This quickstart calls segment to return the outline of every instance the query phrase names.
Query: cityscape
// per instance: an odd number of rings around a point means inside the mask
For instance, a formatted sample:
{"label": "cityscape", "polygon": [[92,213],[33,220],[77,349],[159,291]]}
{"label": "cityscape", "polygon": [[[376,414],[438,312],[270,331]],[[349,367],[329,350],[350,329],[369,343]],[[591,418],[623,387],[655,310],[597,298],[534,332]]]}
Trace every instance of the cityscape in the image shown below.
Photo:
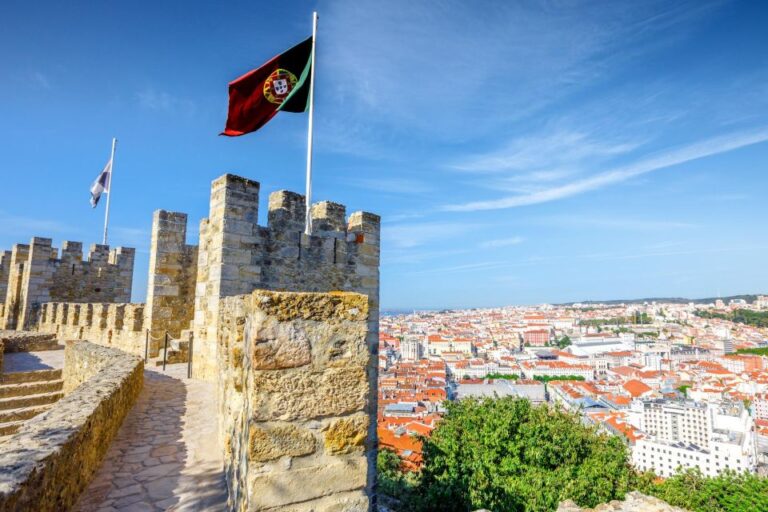
{"label": "cityscape", "polygon": [[744,299],[716,300],[710,303],[648,302],[633,304],[579,304],[415,312],[382,317],[379,350],[378,431],[380,446],[395,451],[409,469],[417,472],[422,461],[420,436],[428,437],[444,415],[446,402],[471,397],[519,397],[579,414],[584,422],[621,439],[629,447],[633,466],[666,478],[686,469],[695,469],[708,476],[718,476],[726,470],[768,474],[768,368],[764,362],[768,351],[768,296],[754,296],[750,303]]}

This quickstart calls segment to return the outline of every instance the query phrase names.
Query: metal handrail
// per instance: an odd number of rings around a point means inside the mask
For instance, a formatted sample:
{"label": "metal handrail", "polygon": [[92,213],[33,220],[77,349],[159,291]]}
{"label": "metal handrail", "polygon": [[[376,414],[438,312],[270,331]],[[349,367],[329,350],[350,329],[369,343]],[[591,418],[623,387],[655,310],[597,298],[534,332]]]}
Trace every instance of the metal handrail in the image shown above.
{"label": "metal handrail", "polygon": [[190,379],[192,378],[192,364],[193,352],[194,334],[190,334],[189,341],[188,359],[188,363],[187,378]]}
{"label": "metal handrail", "polygon": [[167,330],[165,333],[164,347],[163,356],[163,370],[165,373],[166,367],[167,353],[169,336]]}

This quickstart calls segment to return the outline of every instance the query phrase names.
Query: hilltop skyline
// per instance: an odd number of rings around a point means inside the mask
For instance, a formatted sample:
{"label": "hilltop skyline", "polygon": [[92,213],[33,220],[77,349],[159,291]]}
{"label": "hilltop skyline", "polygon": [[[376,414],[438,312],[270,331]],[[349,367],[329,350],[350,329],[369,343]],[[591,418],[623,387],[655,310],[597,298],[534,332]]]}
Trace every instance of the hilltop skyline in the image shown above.
{"label": "hilltop skyline", "polygon": [[[197,222],[207,214],[208,182],[226,171],[262,182],[261,218],[266,217],[266,195],[281,188],[303,193],[306,115],[280,116],[258,133],[232,140],[217,137],[226,117],[226,83],[309,35],[312,8],[319,9],[314,199],[335,201],[382,215],[382,308],[478,307],[653,296],[703,297],[764,292],[768,287],[764,264],[768,231],[762,212],[768,152],[768,56],[759,50],[768,46],[768,7],[747,2],[702,2],[556,6],[549,2],[510,5],[484,1],[479,9],[454,0],[428,6],[339,0],[329,4],[295,2],[255,7],[245,3],[220,7],[191,1],[183,11],[153,4],[80,7],[49,2],[32,6],[13,1],[0,8],[5,27],[0,32],[0,92],[7,98],[0,111],[0,158],[5,194],[0,210],[0,247],[7,249],[34,236],[99,243],[104,210],[90,210],[87,189],[108,158],[111,136],[118,137],[110,243],[137,247],[134,301],[145,297],[151,211],[159,208],[190,213],[189,243],[197,243]],[[44,19],[32,13],[41,7],[51,12]]]}

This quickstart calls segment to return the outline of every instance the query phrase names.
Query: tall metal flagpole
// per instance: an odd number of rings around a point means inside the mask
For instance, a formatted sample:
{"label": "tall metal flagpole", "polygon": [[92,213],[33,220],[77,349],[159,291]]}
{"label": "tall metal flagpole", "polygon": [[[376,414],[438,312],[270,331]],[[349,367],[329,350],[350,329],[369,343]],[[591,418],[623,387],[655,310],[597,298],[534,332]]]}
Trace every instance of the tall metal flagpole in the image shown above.
{"label": "tall metal flagpole", "polygon": [[316,10],[313,14],[313,29],[311,59],[310,81],[309,98],[309,113],[308,136],[307,154],[306,175],[306,203],[305,226],[305,233],[311,236],[312,229],[311,206],[312,165],[313,122],[315,73],[315,51],[318,17]]}
{"label": "tall metal flagpole", "polygon": [[105,213],[105,218],[103,236],[103,244],[106,245],[108,240],[108,228],[109,216],[110,202],[112,191],[112,177],[114,169],[114,159],[116,144],[116,138],[113,138],[111,152],[110,161],[110,165],[109,180],[107,190],[107,199]]}

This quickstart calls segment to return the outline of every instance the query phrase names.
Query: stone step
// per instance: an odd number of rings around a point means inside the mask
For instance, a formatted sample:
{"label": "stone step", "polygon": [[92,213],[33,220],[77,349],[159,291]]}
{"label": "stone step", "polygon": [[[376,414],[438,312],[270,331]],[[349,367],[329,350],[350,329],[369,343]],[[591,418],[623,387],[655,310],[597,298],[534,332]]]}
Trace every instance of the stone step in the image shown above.
{"label": "stone step", "polygon": [[60,391],[63,387],[63,380],[52,380],[50,381],[43,381],[23,383],[13,384],[0,384],[0,399],[12,397],[25,396]]}
{"label": "stone step", "polygon": [[50,409],[53,403],[36,406],[0,411],[0,424],[12,422],[16,422],[29,419]]}
{"label": "stone step", "polygon": [[62,369],[48,369],[44,370],[4,373],[0,374],[0,383],[5,384],[12,384],[34,382],[58,380],[62,378]]}
{"label": "stone step", "polygon": [[[184,351],[174,350],[169,348],[166,363],[171,364],[183,363],[188,362],[189,358],[188,355],[188,351]],[[156,366],[162,366],[163,362],[163,351],[162,348],[156,361]]]}
{"label": "stone step", "polygon": [[14,409],[19,409],[48,404],[52,404],[59,400],[63,396],[63,392],[59,391],[54,392],[22,396],[12,397],[0,399],[0,411],[6,411]]}
{"label": "stone step", "polygon": [[0,436],[9,436],[17,432],[21,426],[24,422],[24,420],[19,421],[9,422],[0,424]]}

